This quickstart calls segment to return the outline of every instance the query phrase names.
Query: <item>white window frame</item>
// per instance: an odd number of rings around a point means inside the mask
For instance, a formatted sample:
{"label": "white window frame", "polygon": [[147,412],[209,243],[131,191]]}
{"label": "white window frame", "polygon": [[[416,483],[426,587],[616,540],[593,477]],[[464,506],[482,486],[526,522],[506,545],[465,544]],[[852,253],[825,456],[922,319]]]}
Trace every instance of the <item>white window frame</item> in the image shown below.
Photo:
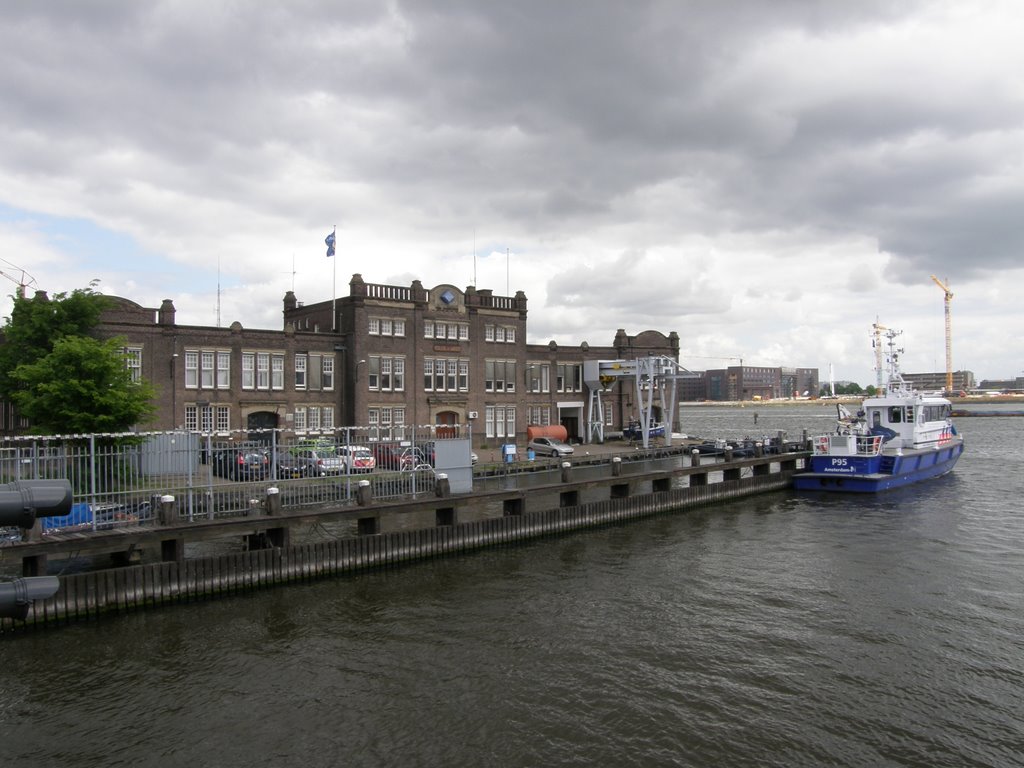
{"label": "white window frame", "polygon": [[255,389],[255,353],[251,352],[243,352],[241,356],[241,364],[242,386],[242,390],[250,390]]}
{"label": "white window frame", "polygon": [[231,360],[231,352],[221,350],[216,352],[216,387],[219,389],[230,389]]}

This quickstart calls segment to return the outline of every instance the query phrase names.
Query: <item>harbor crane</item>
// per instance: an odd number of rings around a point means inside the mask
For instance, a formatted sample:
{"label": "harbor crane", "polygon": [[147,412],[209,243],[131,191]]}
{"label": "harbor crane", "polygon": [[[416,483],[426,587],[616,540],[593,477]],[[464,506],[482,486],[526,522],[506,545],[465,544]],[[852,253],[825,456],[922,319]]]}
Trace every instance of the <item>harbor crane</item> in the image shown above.
{"label": "harbor crane", "polygon": [[945,333],[945,362],[946,366],[945,379],[945,390],[947,394],[953,391],[953,375],[951,346],[952,348],[951,335],[951,302],[953,294],[948,286],[948,278],[944,284],[935,275],[931,275],[931,279],[944,291],[944,311]]}

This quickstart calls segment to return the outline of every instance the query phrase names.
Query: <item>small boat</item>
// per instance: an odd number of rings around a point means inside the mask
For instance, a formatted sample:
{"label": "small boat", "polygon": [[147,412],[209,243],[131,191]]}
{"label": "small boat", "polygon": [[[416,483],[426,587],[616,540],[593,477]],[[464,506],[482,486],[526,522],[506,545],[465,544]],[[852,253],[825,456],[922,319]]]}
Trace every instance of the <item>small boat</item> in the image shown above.
{"label": "small boat", "polygon": [[[643,439],[643,429],[640,421],[631,421],[623,431],[623,435],[625,439],[638,441]],[[665,437],[665,425],[662,423],[652,423],[648,429],[648,438]]]}
{"label": "small boat", "polygon": [[952,470],[965,447],[952,422],[952,403],[944,397],[917,392],[908,385],[899,373],[898,358],[893,342],[896,332],[889,332],[889,376],[885,390],[880,396],[865,399],[855,415],[841,404],[837,405],[837,425],[836,432],[815,437],[808,470],[793,475],[794,487],[798,490],[871,493],[908,485],[926,479],[942,475]]}

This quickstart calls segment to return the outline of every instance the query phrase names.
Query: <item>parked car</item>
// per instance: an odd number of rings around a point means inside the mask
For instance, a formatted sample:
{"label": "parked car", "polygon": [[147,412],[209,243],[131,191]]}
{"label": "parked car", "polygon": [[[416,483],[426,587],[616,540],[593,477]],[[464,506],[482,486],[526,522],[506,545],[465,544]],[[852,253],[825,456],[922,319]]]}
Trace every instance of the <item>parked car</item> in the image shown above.
{"label": "parked car", "polygon": [[321,476],[371,472],[376,468],[377,462],[372,452],[364,446],[348,445],[336,445],[328,443],[311,444],[301,444],[292,448],[287,452],[293,466],[301,466],[306,476]]}
{"label": "parked car", "polygon": [[353,473],[361,473],[372,472],[376,467],[376,460],[369,448],[362,446],[343,446],[338,447],[336,452],[346,467],[346,471]]}
{"label": "parked car", "polygon": [[288,451],[279,451],[275,456],[275,462],[277,478],[282,479],[309,477],[318,475],[319,471],[316,466],[315,460],[307,456],[301,456]]}
{"label": "parked car", "polygon": [[241,449],[228,449],[219,451],[215,454],[213,468],[215,473],[223,477],[239,480],[260,480],[266,478],[269,468],[269,458],[265,452],[257,449],[245,448]]}
{"label": "parked car", "polygon": [[528,449],[532,449],[537,456],[547,456],[560,457],[572,455],[574,451],[573,447],[558,439],[547,437],[538,437],[528,443]]}
{"label": "parked car", "polygon": [[411,446],[406,445],[396,442],[377,442],[371,444],[370,448],[376,462],[377,467],[385,470],[398,471],[412,468],[415,462],[415,456],[408,450]]}
{"label": "parked car", "polygon": [[345,461],[338,452],[338,448],[331,444],[317,444],[313,445],[299,445],[290,449],[289,453],[297,462],[305,466],[307,476],[322,476],[343,474],[347,471]]}

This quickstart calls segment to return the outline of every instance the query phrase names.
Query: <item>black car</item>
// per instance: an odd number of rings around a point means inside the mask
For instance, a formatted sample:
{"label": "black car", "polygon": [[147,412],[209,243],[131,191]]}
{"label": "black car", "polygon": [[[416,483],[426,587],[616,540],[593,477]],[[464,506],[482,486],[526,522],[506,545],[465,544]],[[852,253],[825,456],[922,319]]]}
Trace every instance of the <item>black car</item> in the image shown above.
{"label": "black car", "polygon": [[220,476],[237,480],[261,480],[267,477],[269,469],[269,460],[267,454],[261,451],[252,449],[219,451],[215,456],[214,465],[214,472]]}
{"label": "black car", "polygon": [[275,457],[277,478],[282,479],[309,477],[319,475],[315,462],[300,452],[280,451]]}

